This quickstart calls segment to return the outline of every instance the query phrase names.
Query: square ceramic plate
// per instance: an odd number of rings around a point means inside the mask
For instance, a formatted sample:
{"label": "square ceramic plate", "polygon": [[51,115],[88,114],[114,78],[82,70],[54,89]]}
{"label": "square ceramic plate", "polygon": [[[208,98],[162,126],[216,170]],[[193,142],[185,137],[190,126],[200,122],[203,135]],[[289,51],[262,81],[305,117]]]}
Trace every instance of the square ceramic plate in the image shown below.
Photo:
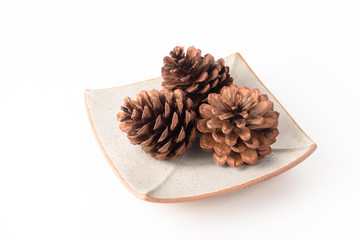
{"label": "square ceramic plate", "polygon": [[274,109],[280,113],[279,124],[278,128],[280,133],[275,144],[272,145],[273,153],[260,160],[257,166],[242,166],[238,168],[233,168],[226,166],[218,166],[214,163],[211,153],[202,151],[197,143],[178,159],[164,161],[153,159],[150,155],[143,152],[140,146],[130,144],[125,134],[119,130],[119,123],[116,118],[125,97],[129,96],[135,98],[136,94],[141,90],[161,89],[162,77],[130,85],[104,89],[86,90],[85,95],[86,106],[91,125],[98,143],[111,167],[124,185],[138,198],[148,201],[164,203],[169,202],[180,202],[196,200],[217,196],[240,190],[278,175],[295,166],[309,156],[316,148],[316,144],[307,136],[270,92],[257,77],[247,64],[240,54],[236,53],[225,58],[226,65],[230,66],[230,73],[236,85],[259,89],[261,93],[266,93],[274,103]]}

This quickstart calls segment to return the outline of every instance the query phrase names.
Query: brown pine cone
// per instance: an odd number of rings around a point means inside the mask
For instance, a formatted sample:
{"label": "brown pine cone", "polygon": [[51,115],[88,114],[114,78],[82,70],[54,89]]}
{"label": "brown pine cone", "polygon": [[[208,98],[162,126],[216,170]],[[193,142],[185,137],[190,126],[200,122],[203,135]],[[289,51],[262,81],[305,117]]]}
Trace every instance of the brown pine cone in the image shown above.
{"label": "brown pine cone", "polygon": [[127,136],[132,144],[138,144],[142,145],[142,150],[148,153],[151,153],[153,157],[161,160],[171,158],[175,158],[186,151],[192,144],[196,137],[196,123],[195,119],[196,115],[193,109],[193,104],[192,100],[186,97],[183,91],[179,90],[171,91],[164,89],[160,91],[156,90],[152,90],[148,92],[143,90],[138,94],[136,100],[126,97],[124,100],[124,104],[121,108],[122,112],[118,113],[117,118],[121,123],[119,127],[122,131],[127,133]]}
{"label": "brown pine cone", "polygon": [[174,89],[180,89],[186,92],[186,95],[193,100],[195,108],[197,109],[201,102],[205,100],[209,93],[219,93],[222,87],[232,84],[233,80],[229,74],[229,67],[225,66],[225,61],[221,58],[216,62],[211,54],[206,54],[203,58],[201,55],[201,50],[194,47],[193,46],[188,48],[185,55],[184,47],[177,46],[170,53],[170,57],[168,56],[164,57],[164,66],[161,68],[163,80],[162,86],[167,89],[173,90]]}
{"label": "brown pine cone", "polygon": [[233,167],[238,167],[245,163],[251,165],[256,165],[258,160],[271,153],[271,149],[270,145],[274,143],[279,132],[277,128],[278,123],[279,113],[273,110],[273,102],[269,101],[267,95],[263,94],[259,95],[259,89],[249,89],[245,87],[240,88],[235,85],[222,87],[220,94],[210,94],[208,97],[208,104],[202,104],[199,109],[201,118],[197,124],[198,130],[203,133],[200,140],[200,145],[203,150],[208,151],[213,151],[213,156],[214,160],[217,165],[222,165],[226,163]]}

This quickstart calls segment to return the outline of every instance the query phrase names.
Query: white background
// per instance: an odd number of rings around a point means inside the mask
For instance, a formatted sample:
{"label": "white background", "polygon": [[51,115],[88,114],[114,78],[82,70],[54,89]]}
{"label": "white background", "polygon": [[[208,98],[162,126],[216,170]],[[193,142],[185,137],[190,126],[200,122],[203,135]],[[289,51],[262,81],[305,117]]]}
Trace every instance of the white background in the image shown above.
{"label": "white background", "polygon": [[[286,239],[359,239],[360,189],[359,127],[360,35],[359,1],[194,1],[74,1],[14,1],[0,0],[0,239]],[[303,129],[318,145],[316,152],[298,166],[281,175],[263,183],[230,195],[194,202],[175,204],[157,204],[141,201],[131,195],[112,172],[96,143],[86,115],[83,98],[83,90],[129,84],[159,76],[163,58],[175,45],[194,46],[219,58],[238,51]]]}

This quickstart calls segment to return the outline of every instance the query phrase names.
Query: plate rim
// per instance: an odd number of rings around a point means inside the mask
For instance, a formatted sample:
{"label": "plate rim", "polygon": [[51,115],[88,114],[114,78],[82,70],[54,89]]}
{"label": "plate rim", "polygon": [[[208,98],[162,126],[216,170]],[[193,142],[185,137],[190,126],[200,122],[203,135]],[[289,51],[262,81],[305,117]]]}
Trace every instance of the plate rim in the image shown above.
{"label": "plate rim", "polygon": [[[280,168],[272,172],[257,178],[241,184],[228,188],[208,193],[186,197],[170,198],[160,198],[154,197],[146,193],[140,193],[131,187],[120,173],[113,162],[105,151],[104,147],[99,138],[92,119],[88,102],[88,93],[92,90],[88,89],[84,90],[85,106],[88,118],[89,119],[92,131],[99,146],[108,163],[115,174],[126,188],[136,197],[142,200],[150,202],[161,203],[175,203],[192,201],[204,199],[224,195],[235,192],[254,185],[262,182],[279,175],[294,167],[303,161],[308,157],[316,150],[317,146],[314,142],[301,128],[287,111],[277,99],[269,90],[263,83],[250,67],[240,53],[236,52],[226,57],[238,56],[244,63],[247,67],[260,83],[274,99],[280,106],[293,122],[299,129],[312,143],[309,148],[305,153],[295,160]],[[147,80],[126,85],[121,86],[121,87],[133,85],[140,83],[154,80],[160,78],[158,77]],[[106,89],[117,88],[115,87],[111,87],[109,88],[104,88]]]}

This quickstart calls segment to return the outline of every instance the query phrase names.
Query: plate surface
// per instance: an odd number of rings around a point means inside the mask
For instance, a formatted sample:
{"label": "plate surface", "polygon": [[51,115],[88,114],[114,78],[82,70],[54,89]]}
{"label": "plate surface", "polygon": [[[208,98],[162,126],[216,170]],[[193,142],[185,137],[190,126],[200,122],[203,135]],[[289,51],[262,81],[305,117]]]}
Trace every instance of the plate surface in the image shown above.
{"label": "plate surface", "polygon": [[280,113],[279,124],[278,128],[280,133],[275,144],[272,145],[273,153],[258,161],[258,166],[242,166],[238,168],[233,168],[226,166],[217,166],[213,161],[211,153],[202,151],[197,143],[178,159],[163,161],[154,159],[148,154],[144,153],[139,145],[131,145],[125,134],[118,129],[119,123],[116,118],[125,97],[129,96],[135,98],[136,94],[141,90],[161,89],[162,77],[126,86],[85,91],[85,101],[91,125],[101,149],[110,165],[123,184],[137,197],[146,201],[159,202],[182,202],[202,199],[234,192],[263,181],[279,174],[293,167],[305,159],[316,149],[316,145],[300,128],[282,106],[266,88],[253,72],[238,52],[225,58],[226,65],[230,66],[230,73],[236,85],[259,89],[261,93],[266,93],[270,100],[274,102],[274,109]]}

